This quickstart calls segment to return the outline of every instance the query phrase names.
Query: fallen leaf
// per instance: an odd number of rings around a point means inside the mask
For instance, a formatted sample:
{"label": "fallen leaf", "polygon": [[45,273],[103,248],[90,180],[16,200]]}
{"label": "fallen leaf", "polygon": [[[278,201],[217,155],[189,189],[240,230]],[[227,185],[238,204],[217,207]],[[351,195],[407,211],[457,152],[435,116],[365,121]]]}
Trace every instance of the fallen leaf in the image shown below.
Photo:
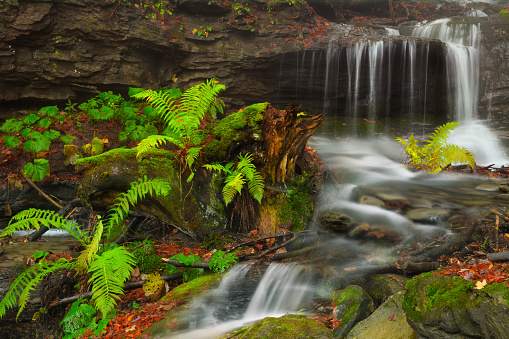
{"label": "fallen leaf", "polygon": [[486,286],[487,282],[488,281],[484,280],[481,282],[482,281],[477,281],[474,288],[479,290],[484,288]]}
{"label": "fallen leaf", "polygon": [[396,321],[397,319],[396,315],[393,313],[391,313],[388,317],[389,320],[392,321]]}

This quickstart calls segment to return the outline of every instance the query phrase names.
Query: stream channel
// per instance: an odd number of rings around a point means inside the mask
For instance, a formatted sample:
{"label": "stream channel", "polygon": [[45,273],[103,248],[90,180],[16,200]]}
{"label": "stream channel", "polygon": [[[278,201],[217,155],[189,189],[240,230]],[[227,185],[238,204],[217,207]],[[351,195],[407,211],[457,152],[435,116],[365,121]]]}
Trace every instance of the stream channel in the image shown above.
{"label": "stream channel", "polygon": [[[454,232],[451,221],[455,216],[475,213],[506,204],[498,188],[500,183],[489,179],[453,174],[432,175],[427,173],[410,171],[400,165],[404,160],[402,147],[391,139],[372,136],[366,139],[352,138],[339,141],[316,136],[310,140],[310,145],[315,149],[333,178],[344,185],[330,184],[323,189],[316,212],[331,210],[344,212],[359,225],[369,225],[370,230],[393,234],[401,239],[400,246],[382,248],[376,240],[363,239],[363,230],[351,231],[341,236],[325,236],[322,240],[329,243],[333,251],[350,253],[354,259],[340,259],[331,266],[336,271],[353,263],[357,266],[396,262],[397,250],[418,238],[425,243],[437,235],[445,239]],[[298,312],[311,313],[311,299],[327,299],[333,291],[326,286],[335,285],[314,270],[313,265],[293,263],[281,264],[272,263],[265,269],[247,264],[238,265],[225,276],[219,287],[193,303],[181,332],[168,334],[172,338],[213,338],[262,318]],[[453,89],[449,95],[454,119],[462,123],[453,132],[447,141],[467,148],[473,153],[479,165],[507,166],[508,162],[496,136],[487,126],[494,121],[478,121],[479,63],[479,24],[453,23],[449,18],[415,26],[411,31],[411,36],[439,39],[446,43],[447,79]],[[390,42],[366,40],[355,45],[346,53],[347,57],[349,85],[347,91],[351,114],[355,117],[360,100],[360,86],[369,86],[369,97],[362,102],[370,105],[369,112],[375,112],[380,84],[377,79],[385,60],[390,59],[392,47]],[[415,42],[409,39],[404,48],[411,82],[410,91],[415,91],[413,80],[419,65],[415,65]],[[403,201],[410,206],[404,213],[382,208],[389,201]],[[334,69],[331,65],[335,51],[328,50],[327,55],[327,71]],[[368,82],[360,83],[360,75],[369,71]],[[369,69],[362,69],[362,58],[369,58]],[[402,98],[410,103],[410,108],[419,106],[413,104],[413,99]],[[395,30],[388,30],[389,35],[400,34]],[[324,87],[332,85],[326,81]],[[325,93],[324,102],[328,100]]]}

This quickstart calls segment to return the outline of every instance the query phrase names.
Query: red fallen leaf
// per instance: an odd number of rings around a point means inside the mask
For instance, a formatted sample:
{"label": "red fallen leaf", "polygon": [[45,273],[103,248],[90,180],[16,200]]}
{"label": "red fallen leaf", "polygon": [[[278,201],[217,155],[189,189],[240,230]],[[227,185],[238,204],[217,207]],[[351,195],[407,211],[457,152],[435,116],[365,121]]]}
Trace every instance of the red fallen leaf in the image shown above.
{"label": "red fallen leaf", "polygon": [[388,317],[389,320],[392,321],[396,321],[397,319],[396,315],[393,313],[391,313]]}

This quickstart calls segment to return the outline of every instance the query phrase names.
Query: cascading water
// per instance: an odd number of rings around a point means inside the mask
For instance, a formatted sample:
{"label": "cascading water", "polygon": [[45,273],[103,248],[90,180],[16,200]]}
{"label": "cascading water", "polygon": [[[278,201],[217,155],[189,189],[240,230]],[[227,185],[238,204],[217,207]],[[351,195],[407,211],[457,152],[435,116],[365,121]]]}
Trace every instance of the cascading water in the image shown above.
{"label": "cascading water", "polygon": [[461,123],[460,127],[456,128],[448,138],[448,142],[465,147],[474,154],[476,161],[479,165],[488,165],[493,163],[499,166],[507,163],[507,159],[501,150],[496,137],[486,126],[482,121],[477,120],[478,103],[479,99],[480,59],[479,45],[480,33],[480,25],[460,22],[455,22],[448,18],[415,27],[412,33],[413,36],[439,39],[447,44],[447,64],[448,86],[452,91],[451,110],[454,114],[454,119]]}
{"label": "cascading water", "polygon": [[244,324],[270,316],[279,317],[289,312],[294,313],[303,308],[309,309],[309,305],[314,292],[314,272],[309,268],[294,263],[288,264],[273,264],[266,269],[261,279],[256,279],[256,271],[253,278],[251,271],[256,270],[249,265],[239,264],[226,274],[217,289],[213,290],[203,297],[195,300],[188,317],[189,328],[176,334],[172,334],[169,338],[214,338],[233,329],[244,326]]}

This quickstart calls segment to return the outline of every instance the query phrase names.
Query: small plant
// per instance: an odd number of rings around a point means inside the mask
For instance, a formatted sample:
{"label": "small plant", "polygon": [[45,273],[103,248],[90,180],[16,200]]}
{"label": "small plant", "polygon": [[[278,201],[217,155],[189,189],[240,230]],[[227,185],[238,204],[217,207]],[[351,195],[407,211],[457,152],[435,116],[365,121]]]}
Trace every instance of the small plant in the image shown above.
{"label": "small plant", "polygon": [[425,146],[419,146],[417,141],[412,134],[407,142],[401,138],[394,139],[403,144],[406,152],[410,158],[410,163],[420,168],[428,169],[435,174],[447,166],[453,163],[467,163],[473,170],[475,167],[475,160],[472,154],[468,150],[463,147],[447,143],[447,137],[454,128],[459,125],[459,122],[450,122],[440,126],[430,135],[429,139],[424,141]]}
{"label": "small plant", "polygon": [[85,299],[81,298],[72,304],[70,309],[60,323],[61,326],[64,333],[64,339],[69,339],[78,338],[88,332],[91,331],[94,336],[99,336],[100,334],[112,318],[117,314],[113,311],[107,316],[97,322],[96,312],[95,308],[88,304]]}
{"label": "small plant", "polygon": [[227,270],[231,268],[233,265],[237,263],[238,259],[238,257],[230,253],[225,254],[225,252],[223,251],[218,251],[214,253],[209,262],[209,268],[215,272],[218,273],[222,273]]}
{"label": "small plant", "polygon": [[220,164],[209,164],[203,165],[206,169],[220,173],[222,172],[226,174],[225,185],[222,190],[223,198],[227,206],[238,192],[240,194],[247,180],[247,186],[250,194],[260,203],[263,196],[265,183],[263,178],[252,163],[253,159],[251,154],[247,153],[244,157],[241,153],[238,156],[239,160],[238,164],[230,163],[224,166]]}
{"label": "small plant", "polygon": [[23,170],[23,174],[28,178],[34,181],[40,181],[50,173],[50,168],[48,160],[44,159],[35,159],[33,163],[29,162],[26,164]]}

